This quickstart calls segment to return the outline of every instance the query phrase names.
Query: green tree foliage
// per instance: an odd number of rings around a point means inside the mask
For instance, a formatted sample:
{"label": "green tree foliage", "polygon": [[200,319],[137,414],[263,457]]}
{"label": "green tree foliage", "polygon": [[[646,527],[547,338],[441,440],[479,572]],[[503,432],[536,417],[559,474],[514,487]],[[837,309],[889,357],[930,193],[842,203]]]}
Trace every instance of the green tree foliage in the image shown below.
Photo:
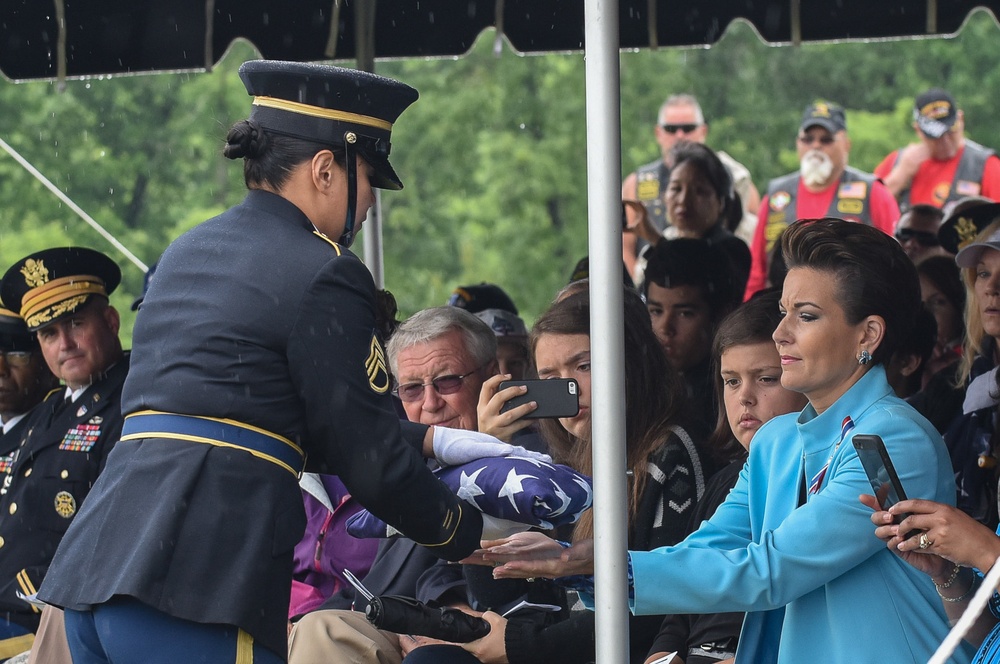
{"label": "green tree foliage", "polygon": [[[566,281],[575,262],[587,252],[585,72],[582,53],[521,57],[507,50],[495,54],[493,34],[485,33],[464,58],[379,62],[378,71],[415,85],[422,99],[403,115],[395,130],[392,159],[407,188],[384,194],[386,286],[396,294],[403,314],[444,302],[455,285],[492,280],[510,291],[529,323]],[[990,16],[974,15],[959,38],[769,47],[746,25],[734,24],[713,48],[627,52],[621,55],[622,173],[658,156],[652,132],[660,102],[670,93],[691,92],[701,100],[710,126],[709,145],[726,151],[748,166],[761,190],[770,178],[795,169],[794,137],[804,106],[817,98],[831,99],[847,107],[853,165],[870,170],[890,151],[914,139],[910,115],[913,95],[935,84],[950,89],[965,111],[968,134],[983,144],[1000,148],[1000,125],[992,121],[1000,76],[997,26]],[[0,83],[0,135],[148,264],[180,233],[240,200],[244,194],[241,166],[223,159],[221,149],[227,127],[248,113],[248,98],[235,72],[241,62],[256,56],[251,46],[239,43],[212,73],[122,77],[67,82],[61,91],[53,82]],[[126,277],[115,304],[126,314],[123,338],[132,330],[128,306],[141,289],[142,275],[12,159],[0,153],[0,266],[42,247],[75,244],[96,247],[119,259]]]}

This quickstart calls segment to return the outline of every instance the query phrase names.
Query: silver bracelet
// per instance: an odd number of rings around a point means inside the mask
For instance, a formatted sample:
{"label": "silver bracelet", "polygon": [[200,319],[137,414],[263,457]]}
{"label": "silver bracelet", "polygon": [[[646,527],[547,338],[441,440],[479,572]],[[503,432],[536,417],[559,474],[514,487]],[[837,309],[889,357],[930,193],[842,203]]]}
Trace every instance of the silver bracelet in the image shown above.
{"label": "silver bracelet", "polygon": [[954,603],[960,602],[966,600],[976,589],[979,584],[979,576],[973,572],[972,582],[968,590],[960,596],[954,597],[949,597],[944,595],[938,590],[939,597],[945,602]]}
{"label": "silver bracelet", "polygon": [[960,565],[956,564],[953,569],[948,579],[945,583],[941,584],[934,582],[934,584],[938,591],[951,587],[954,583],[960,571],[961,567]]}

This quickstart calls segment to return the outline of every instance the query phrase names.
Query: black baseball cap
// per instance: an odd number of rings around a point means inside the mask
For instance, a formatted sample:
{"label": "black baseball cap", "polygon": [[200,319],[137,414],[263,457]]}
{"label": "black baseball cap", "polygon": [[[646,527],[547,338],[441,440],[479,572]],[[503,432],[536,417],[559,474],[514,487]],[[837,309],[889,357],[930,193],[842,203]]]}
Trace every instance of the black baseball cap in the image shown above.
{"label": "black baseball cap", "polygon": [[829,102],[818,101],[808,106],[805,110],[799,131],[805,131],[813,126],[821,126],[833,134],[839,131],[846,131],[846,119],[844,109],[839,105]]}
{"label": "black baseball cap", "polygon": [[914,120],[921,132],[927,136],[934,139],[939,138],[952,129],[957,119],[957,109],[953,97],[945,90],[938,88],[933,88],[916,97],[913,113]]}

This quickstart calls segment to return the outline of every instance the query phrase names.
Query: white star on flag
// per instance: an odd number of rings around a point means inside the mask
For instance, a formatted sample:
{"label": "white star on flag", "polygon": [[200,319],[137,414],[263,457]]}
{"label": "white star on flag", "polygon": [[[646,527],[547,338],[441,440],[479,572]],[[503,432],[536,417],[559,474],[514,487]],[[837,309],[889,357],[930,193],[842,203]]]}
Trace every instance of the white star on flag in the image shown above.
{"label": "white star on flag", "polygon": [[456,494],[459,498],[475,504],[475,496],[485,495],[483,490],[477,485],[477,479],[486,467],[482,466],[470,475],[466,474],[463,470],[460,476],[460,485],[456,492]]}
{"label": "white star on flag", "polygon": [[533,476],[527,475],[518,475],[516,469],[512,468],[509,472],[505,481],[498,494],[498,498],[508,498],[517,513],[521,514],[514,497],[514,496],[524,491],[522,484],[523,480],[530,478],[537,479]]}

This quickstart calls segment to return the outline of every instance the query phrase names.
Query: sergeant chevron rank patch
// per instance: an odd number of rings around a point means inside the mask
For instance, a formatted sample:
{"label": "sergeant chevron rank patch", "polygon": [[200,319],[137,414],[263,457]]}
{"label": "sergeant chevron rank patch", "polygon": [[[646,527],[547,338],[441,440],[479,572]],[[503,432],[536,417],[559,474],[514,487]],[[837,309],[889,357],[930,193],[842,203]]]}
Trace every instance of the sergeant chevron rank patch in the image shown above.
{"label": "sergeant chevron rank patch", "polygon": [[389,375],[387,370],[385,354],[377,338],[373,333],[370,345],[370,351],[365,363],[370,386],[375,392],[381,394],[389,390],[390,382]]}

